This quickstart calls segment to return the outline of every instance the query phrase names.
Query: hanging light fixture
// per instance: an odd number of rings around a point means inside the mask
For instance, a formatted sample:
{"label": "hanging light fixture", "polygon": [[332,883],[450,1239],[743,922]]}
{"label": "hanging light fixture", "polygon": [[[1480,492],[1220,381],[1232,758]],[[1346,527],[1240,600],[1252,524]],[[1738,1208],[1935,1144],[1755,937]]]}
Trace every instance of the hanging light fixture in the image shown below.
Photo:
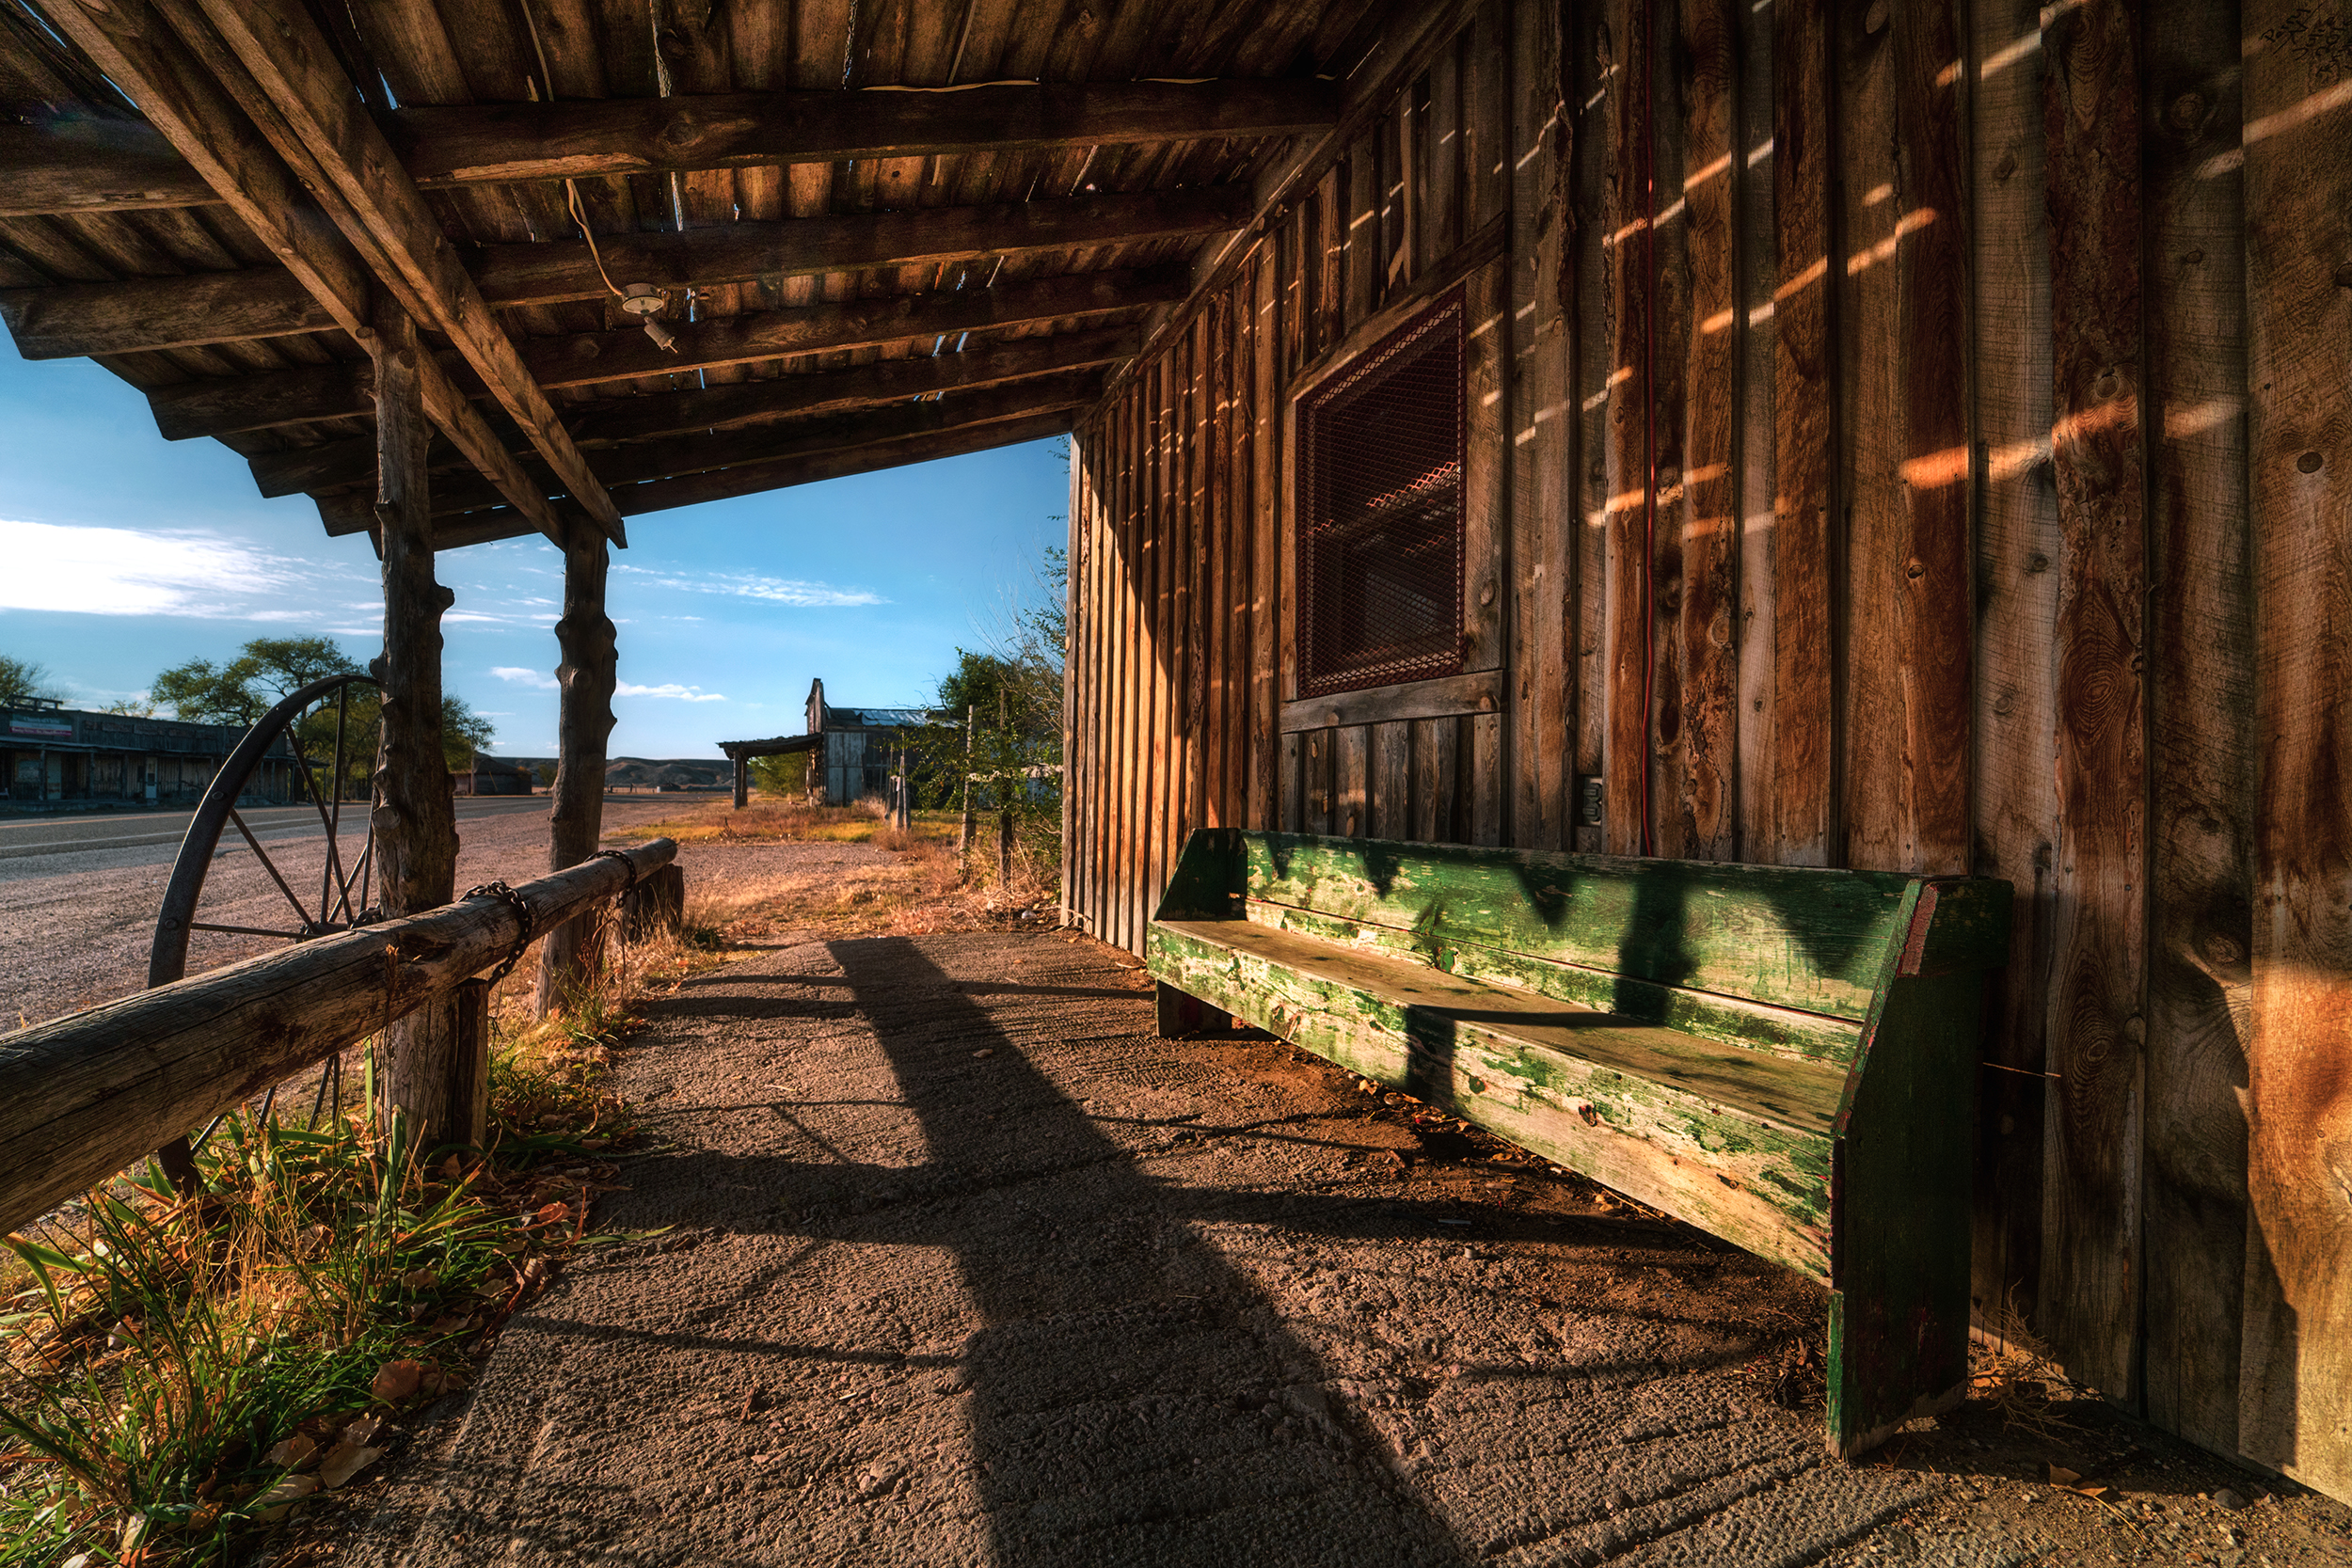
{"label": "hanging light fixture", "polygon": [[675,332],[659,319],[666,309],[666,293],[657,286],[644,283],[633,283],[621,290],[619,309],[640,321],[647,337],[661,350],[676,353]]}

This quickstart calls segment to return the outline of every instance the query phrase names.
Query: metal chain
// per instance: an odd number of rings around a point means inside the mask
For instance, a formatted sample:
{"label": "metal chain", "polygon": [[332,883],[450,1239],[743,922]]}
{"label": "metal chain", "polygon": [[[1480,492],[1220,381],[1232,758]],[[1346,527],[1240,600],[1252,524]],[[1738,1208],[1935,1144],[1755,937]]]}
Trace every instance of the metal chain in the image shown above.
{"label": "metal chain", "polygon": [[640,879],[638,868],[626,851],[607,848],[594,851],[588,859],[610,858],[621,863],[628,874],[628,880],[622,891],[624,896],[634,888]]}
{"label": "metal chain", "polygon": [[488,984],[494,987],[509,974],[523,955],[533,936],[533,921],[532,911],[521,895],[501,879],[470,888],[462,897],[467,900],[482,897],[501,898],[517,911],[518,930],[515,942],[503,959],[488,976]]}

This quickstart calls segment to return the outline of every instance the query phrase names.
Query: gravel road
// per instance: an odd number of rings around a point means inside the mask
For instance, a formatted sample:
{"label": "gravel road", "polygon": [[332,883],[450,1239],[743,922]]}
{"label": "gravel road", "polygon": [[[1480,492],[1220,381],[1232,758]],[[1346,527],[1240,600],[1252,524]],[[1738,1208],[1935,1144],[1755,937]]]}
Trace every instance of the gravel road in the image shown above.
{"label": "gravel road", "polygon": [[[186,818],[178,814],[108,818],[107,848],[19,853],[18,843],[47,834],[51,823],[10,822],[0,843],[0,1031],[36,1022],[143,989],[155,918]],[[548,800],[538,798],[459,801],[459,888],[499,879],[517,882],[546,873]],[[197,918],[213,924],[283,928],[294,911],[255,855],[231,828],[214,862]],[[249,819],[280,875],[315,908],[323,878],[326,839],[318,825],[289,813],[255,813]],[[192,936],[188,967],[191,974],[280,946],[267,938],[198,932]],[[679,800],[621,796],[607,799],[603,821],[608,832],[676,815]],[[340,845],[345,857],[356,857],[364,842],[364,824],[346,815]],[[80,820],[67,819],[72,831],[94,832]]]}

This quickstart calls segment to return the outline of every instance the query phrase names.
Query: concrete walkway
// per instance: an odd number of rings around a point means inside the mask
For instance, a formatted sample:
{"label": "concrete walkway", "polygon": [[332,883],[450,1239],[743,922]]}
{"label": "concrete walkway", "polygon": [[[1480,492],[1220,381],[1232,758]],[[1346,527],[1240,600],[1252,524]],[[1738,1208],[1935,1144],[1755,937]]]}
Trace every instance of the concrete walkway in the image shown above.
{"label": "concrete walkway", "polygon": [[2050,1544],[1975,1507],[1968,1481],[1915,1465],[1845,1465],[1821,1455],[1817,1414],[1778,1408],[1750,1366],[1820,1321],[1820,1293],[1774,1269],[1627,1209],[1538,1164],[1495,1164],[1456,1134],[1422,1134],[1326,1066],[1264,1038],[1160,1041],[1133,960],[1091,942],[1052,933],[880,939],[788,947],[699,976],[656,1006],[623,1082],[668,1148],[628,1162],[600,1226],[679,1228],[660,1243],[579,1263],[506,1332],[475,1393],[420,1436],[344,1563],[1247,1564],[2028,1562]]}

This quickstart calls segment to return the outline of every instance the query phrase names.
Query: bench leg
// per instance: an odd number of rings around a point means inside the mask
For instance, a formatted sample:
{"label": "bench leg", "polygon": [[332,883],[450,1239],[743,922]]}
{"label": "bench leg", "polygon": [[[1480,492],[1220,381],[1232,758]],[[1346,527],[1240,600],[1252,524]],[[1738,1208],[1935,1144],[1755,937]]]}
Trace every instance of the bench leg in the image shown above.
{"label": "bench leg", "polygon": [[1206,1033],[1224,1032],[1232,1027],[1231,1015],[1163,982],[1156,983],[1156,1031],[1161,1037],[1172,1038]]}
{"label": "bench leg", "polygon": [[1949,1410],[1965,1397],[1968,1364],[1971,1112],[1980,976],[1967,975],[1899,980],[1885,1006],[1880,1029],[1883,1044],[1867,1064],[1851,1126],[1834,1156],[1833,1204],[1838,1255],[1830,1312],[1827,1446],[1837,1456],[1849,1459],[1883,1442],[1910,1420]]}

